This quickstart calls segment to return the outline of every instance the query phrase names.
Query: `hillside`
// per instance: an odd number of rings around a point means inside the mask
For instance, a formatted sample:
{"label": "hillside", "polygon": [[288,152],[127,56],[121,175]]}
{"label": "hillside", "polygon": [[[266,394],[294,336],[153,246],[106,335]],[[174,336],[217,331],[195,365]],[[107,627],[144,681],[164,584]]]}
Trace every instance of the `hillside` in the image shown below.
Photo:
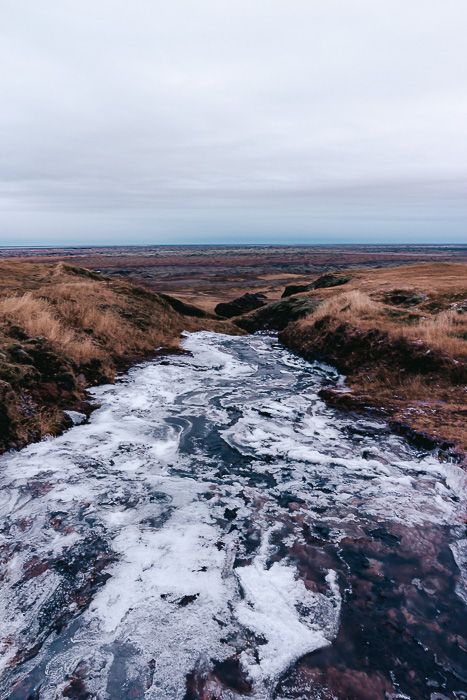
{"label": "hillside", "polygon": [[202,329],[238,334],[243,332],[228,322],[220,320],[195,308],[120,280],[111,280],[97,273],[62,263],[30,263],[0,260],[0,452],[10,448],[18,448],[47,434],[56,434],[72,423],[65,410],[77,410],[88,414],[93,408],[86,399],[86,388],[102,382],[113,382],[117,370],[162,351],[177,351],[181,332]]}
{"label": "hillside", "polygon": [[289,298],[315,300],[317,308],[303,318],[289,324],[279,335],[281,342],[308,359],[322,358],[334,365],[347,376],[348,392],[337,392],[330,388],[321,393],[331,405],[358,411],[367,409],[389,417],[393,428],[424,448],[440,445],[444,458],[465,458],[467,449],[467,265],[448,264],[420,264],[390,269],[341,271],[340,275],[350,279],[346,283],[327,288],[317,288]]}
{"label": "hillside", "polygon": [[181,331],[202,329],[237,334],[259,330],[277,330],[283,344],[308,359],[321,358],[335,365],[347,378],[348,391],[335,391],[332,386],[320,392],[329,404],[347,410],[372,412],[389,418],[393,428],[424,448],[439,445],[445,458],[461,459],[467,452],[467,265],[460,263],[430,263],[380,269],[348,269],[300,280],[300,293],[289,287],[282,298],[228,322],[171,296],[153,292],[122,279],[112,278],[64,263],[28,262],[0,260],[0,451],[22,446],[47,434],[56,434],[72,423],[65,410],[76,410],[88,414],[93,409],[86,397],[86,387],[113,380],[117,371],[160,352],[178,352]]}

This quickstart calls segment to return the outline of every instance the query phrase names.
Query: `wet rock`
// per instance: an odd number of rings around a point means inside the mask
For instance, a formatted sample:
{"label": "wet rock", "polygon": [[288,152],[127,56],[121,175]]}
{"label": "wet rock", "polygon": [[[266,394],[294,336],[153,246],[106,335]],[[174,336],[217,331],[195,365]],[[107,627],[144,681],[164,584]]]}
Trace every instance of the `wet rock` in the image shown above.
{"label": "wet rock", "polygon": [[87,420],[87,418],[86,414],[77,411],[67,410],[66,409],[65,414],[71,419],[72,425],[79,425],[83,423]]}
{"label": "wet rock", "polygon": [[234,520],[237,516],[237,514],[238,508],[231,509],[227,508],[226,508],[224,512],[224,518],[228,520]]}
{"label": "wet rock", "polygon": [[[379,425],[370,425],[366,423],[362,422],[358,422],[347,425],[344,431],[350,434],[349,435],[366,437],[371,436],[373,437],[381,435],[388,434],[390,430],[386,423]],[[326,392],[324,390],[323,395],[323,399],[327,396]]]}
{"label": "wet rock", "polygon": [[182,597],[178,602],[177,600],[177,604],[182,607],[185,607],[196,600],[199,596],[199,594],[194,594],[192,595],[186,595]]}
{"label": "wet rock", "polygon": [[224,661],[215,661],[213,667],[213,673],[225,687],[230,688],[239,693],[244,694],[250,694],[252,690],[251,682],[248,681],[237,658],[231,658]]}
{"label": "wet rock", "polygon": [[247,293],[242,296],[230,302],[222,303],[218,304],[215,308],[215,313],[219,316],[226,318],[230,318],[241,315],[265,306],[267,297],[262,293]]}
{"label": "wet rock", "polygon": [[[364,398],[351,392],[342,392],[327,388],[319,390],[318,394],[328,405],[345,411],[354,411],[358,413],[366,410],[366,402]],[[361,434],[350,426],[345,429],[351,434],[356,435]]]}
{"label": "wet rock", "polygon": [[224,661],[213,660],[212,668],[205,662],[198,663],[195,669],[186,676],[186,691],[183,700],[219,700],[224,697],[233,698],[250,696],[253,690],[253,686],[250,680],[245,675],[240,662],[237,658],[231,658]]}
{"label": "wet rock", "polygon": [[422,431],[416,430],[404,421],[391,421],[390,427],[396,434],[404,436],[410,444],[419,449],[429,451],[437,448],[446,457],[452,458],[446,461],[460,461],[462,457],[456,450],[454,442],[448,441]]}

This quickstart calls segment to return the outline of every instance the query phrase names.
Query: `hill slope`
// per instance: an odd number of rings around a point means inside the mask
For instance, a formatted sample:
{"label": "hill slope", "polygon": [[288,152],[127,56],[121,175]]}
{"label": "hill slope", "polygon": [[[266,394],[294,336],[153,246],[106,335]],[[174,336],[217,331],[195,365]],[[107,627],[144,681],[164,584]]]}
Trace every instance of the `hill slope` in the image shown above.
{"label": "hill slope", "polygon": [[113,381],[117,370],[155,354],[158,349],[177,351],[181,332],[202,329],[238,334],[243,332],[228,322],[214,319],[201,311],[195,316],[193,307],[182,313],[183,307],[171,299],[121,281],[110,280],[99,274],[62,263],[31,263],[0,261],[0,452],[10,448],[20,447],[47,434],[56,434],[70,423],[70,418],[63,411],[67,409],[89,412],[93,408],[86,401],[85,388],[106,381]]}
{"label": "hill slope", "polygon": [[344,285],[313,291],[289,298],[321,300],[318,308],[304,318],[288,325],[279,335],[281,341],[304,357],[325,359],[346,374],[349,393],[325,390],[322,395],[333,405],[356,410],[370,408],[390,417],[394,428],[425,447],[435,444],[442,445],[445,456],[467,453],[467,264],[421,264],[389,269],[348,271],[349,281]]}

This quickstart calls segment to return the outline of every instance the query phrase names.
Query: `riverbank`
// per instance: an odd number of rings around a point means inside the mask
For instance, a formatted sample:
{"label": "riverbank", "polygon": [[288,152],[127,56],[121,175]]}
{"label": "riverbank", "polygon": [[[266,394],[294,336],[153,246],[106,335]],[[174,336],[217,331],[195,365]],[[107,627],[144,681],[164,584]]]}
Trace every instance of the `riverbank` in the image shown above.
{"label": "riverbank", "polygon": [[465,537],[466,472],[457,465],[439,463],[431,454],[422,457],[389,431],[386,422],[328,409],[318,396],[323,385],[340,383],[336,370],[295,357],[273,337],[248,335],[239,337],[204,332],[186,335],[182,343],[185,353],[135,367],[123,381],[90,390],[101,406],[86,423],[59,437],[2,457],[0,475],[1,554],[0,561],[0,697],[12,700],[91,697],[171,699],[298,698],[397,698],[466,698],[465,662],[467,646],[465,623],[467,541]]}
{"label": "riverbank", "polygon": [[228,321],[174,297],[156,293],[122,279],[110,279],[98,273],[62,263],[30,263],[7,260],[0,262],[0,453],[61,432],[73,423],[68,410],[88,416],[95,406],[87,397],[86,388],[114,380],[116,373],[158,353],[179,352],[181,331],[207,330],[233,334],[263,330],[279,330],[279,338],[288,348],[310,360],[320,357],[338,368],[347,378],[348,392],[336,391],[331,387],[322,389],[321,394],[328,404],[345,410],[376,413],[387,419],[393,429],[423,449],[439,448],[441,458],[465,462],[467,453],[467,265],[456,263],[433,263],[381,269],[342,270],[319,277],[300,278],[300,285],[286,288],[280,301],[275,292],[261,308]]}
{"label": "riverbank", "polygon": [[323,389],[321,395],[329,404],[346,410],[369,411],[387,417],[393,429],[424,449],[439,448],[441,458],[467,461],[467,266],[458,264],[422,264],[388,270],[350,271],[339,273],[349,281],[329,288],[316,288],[291,297],[315,299],[317,308],[303,318],[287,325],[278,336],[285,345],[307,359],[321,358],[337,367],[347,378],[348,392]]}
{"label": "riverbank", "polygon": [[10,449],[18,449],[47,435],[56,435],[73,424],[73,420],[88,416],[96,405],[88,399],[86,389],[99,384],[113,382],[117,372],[161,352],[178,352],[181,332],[201,329],[238,334],[243,332],[228,322],[167,296],[163,296],[121,280],[111,280],[97,273],[62,263],[28,263],[13,261],[0,261],[0,453]]}
{"label": "riverbank", "polygon": [[243,245],[127,246],[56,248],[22,248],[0,250],[1,256],[26,262],[43,263],[61,262],[99,272],[111,279],[118,279],[143,286],[155,292],[175,295],[182,300],[212,312],[218,303],[228,302],[248,292],[262,292],[272,301],[280,298],[285,286],[300,285],[313,278],[335,270],[389,268],[429,261],[435,263],[467,263],[467,245],[328,245]]}

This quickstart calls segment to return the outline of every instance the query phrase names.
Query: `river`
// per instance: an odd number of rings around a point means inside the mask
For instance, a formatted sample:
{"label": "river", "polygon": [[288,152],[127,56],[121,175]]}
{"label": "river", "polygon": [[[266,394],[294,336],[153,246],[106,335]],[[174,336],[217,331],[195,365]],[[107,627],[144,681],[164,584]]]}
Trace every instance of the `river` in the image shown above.
{"label": "river", "polygon": [[459,467],[418,452],[392,434],[382,420],[345,415],[326,407],[317,394],[322,385],[343,386],[343,378],[327,365],[308,363],[286,351],[272,335],[234,337],[202,332],[184,336],[185,355],[165,357],[134,368],[116,383],[91,390],[100,407],[87,423],[0,459],[0,618],[1,698],[12,700],[69,698],[187,700],[204,699],[359,699],[402,698],[438,700],[467,698],[467,596],[466,473]]}

